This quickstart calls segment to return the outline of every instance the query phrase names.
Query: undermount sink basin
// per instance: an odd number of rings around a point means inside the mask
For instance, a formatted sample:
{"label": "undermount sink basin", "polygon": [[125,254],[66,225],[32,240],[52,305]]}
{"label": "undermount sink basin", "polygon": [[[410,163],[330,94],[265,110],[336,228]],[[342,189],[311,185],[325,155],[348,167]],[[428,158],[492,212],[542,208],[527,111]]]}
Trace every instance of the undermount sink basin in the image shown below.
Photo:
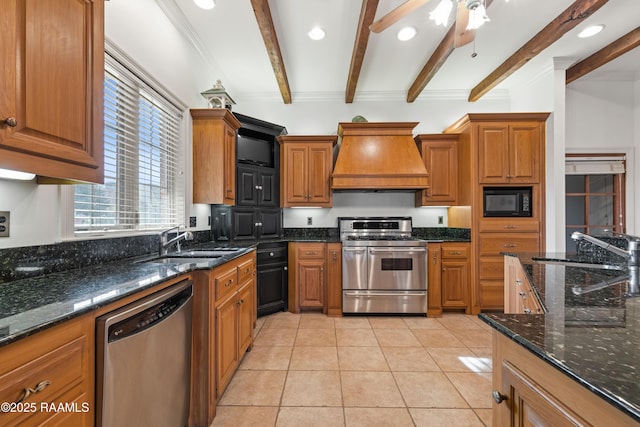
{"label": "undermount sink basin", "polygon": [[164,258],[170,257],[173,258],[217,258],[221,257],[227,253],[222,253],[216,250],[190,250],[188,251],[174,252],[167,254]]}
{"label": "undermount sink basin", "polygon": [[168,257],[162,257],[145,261],[144,262],[152,263],[165,264],[195,264],[204,262],[207,259],[219,258],[221,256],[217,256],[199,257],[198,258],[192,257],[177,257],[172,256]]}
{"label": "undermount sink basin", "polygon": [[545,264],[558,265],[562,266],[594,269],[611,270],[624,270],[621,266],[617,265],[605,264],[590,262],[586,262],[575,260],[568,260],[549,258],[535,258],[535,257],[531,259],[536,263]]}

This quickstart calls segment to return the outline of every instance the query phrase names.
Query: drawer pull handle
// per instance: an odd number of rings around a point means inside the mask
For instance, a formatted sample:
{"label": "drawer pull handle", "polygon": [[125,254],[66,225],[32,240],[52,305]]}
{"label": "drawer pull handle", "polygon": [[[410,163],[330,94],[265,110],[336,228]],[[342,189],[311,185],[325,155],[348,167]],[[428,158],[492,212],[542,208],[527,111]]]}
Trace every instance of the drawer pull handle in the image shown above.
{"label": "drawer pull handle", "polygon": [[248,268],[245,270],[245,274],[249,273],[251,270],[252,269]]}
{"label": "drawer pull handle", "polygon": [[459,251],[453,251],[452,254],[455,255],[461,255],[461,252]]}
{"label": "drawer pull handle", "polygon": [[507,400],[507,396],[504,395],[499,392],[500,391],[494,390],[492,393],[493,400],[498,404],[502,403],[503,401]]}
{"label": "drawer pull handle", "polygon": [[31,388],[27,387],[24,389],[22,397],[14,403],[20,403],[26,400],[28,397],[45,389],[51,384],[51,381],[47,380],[43,380],[36,385],[35,388]]}
{"label": "drawer pull handle", "polygon": [[238,305],[240,305],[244,304],[244,300],[242,299],[241,298],[238,302]]}
{"label": "drawer pull handle", "polygon": [[522,280],[520,279],[516,279],[515,282],[517,285],[522,285]]}
{"label": "drawer pull handle", "polygon": [[526,297],[526,293],[524,291],[520,291],[519,294],[520,296],[524,298]]}
{"label": "drawer pull handle", "polygon": [[506,244],[502,247],[508,248],[512,248],[517,247],[517,244],[511,243],[507,243],[509,244]]}
{"label": "drawer pull handle", "polygon": [[517,227],[514,225],[505,225],[504,228],[507,229],[514,229]]}
{"label": "drawer pull handle", "polygon": [[531,313],[531,309],[529,308],[525,308],[524,311],[525,314],[529,314]]}
{"label": "drawer pull handle", "polygon": [[224,286],[227,287],[231,286],[233,283],[233,279],[231,279],[227,282],[226,282]]}

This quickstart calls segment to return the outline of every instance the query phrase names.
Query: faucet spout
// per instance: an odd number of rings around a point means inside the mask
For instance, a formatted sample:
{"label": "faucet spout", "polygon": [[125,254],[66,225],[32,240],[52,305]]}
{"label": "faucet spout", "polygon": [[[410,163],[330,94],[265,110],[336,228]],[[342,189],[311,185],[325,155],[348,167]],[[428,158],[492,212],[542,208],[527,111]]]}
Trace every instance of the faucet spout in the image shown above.
{"label": "faucet spout", "polygon": [[628,260],[631,258],[632,254],[629,252],[615,246],[611,244],[598,239],[586,234],[577,231],[572,233],[571,238],[577,241],[581,240],[585,240],[610,252],[620,256]]}
{"label": "faucet spout", "polygon": [[[162,256],[168,254],[168,249],[175,243],[179,252],[180,250],[180,242],[183,240],[193,240],[193,233],[190,231],[185,231],[182,233],[180,233],[180,228],[185,226],[180,224],[179,226],[170,228],[161,232],[160,234],[159,251],[159,255]],[[173,232],[177,233],[175,237],[171,239],[168,238],[169,234]]]}

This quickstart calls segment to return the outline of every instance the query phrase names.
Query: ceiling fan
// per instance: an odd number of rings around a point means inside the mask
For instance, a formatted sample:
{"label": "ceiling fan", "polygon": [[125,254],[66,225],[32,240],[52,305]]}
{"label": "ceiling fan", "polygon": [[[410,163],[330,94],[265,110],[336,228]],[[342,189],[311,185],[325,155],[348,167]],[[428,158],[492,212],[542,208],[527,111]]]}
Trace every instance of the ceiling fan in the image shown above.
{"label": "ceiling fan", "polygon": [[[473,41],[475,37],[475,29],[488,20],[485,8],[491,4],[492,0],[442,0],[434,11],[430,13],[430,19],[436,20],[436,24],[442,24],[446,27],[448,16],[453,6],[453,1],[457,2],[457,9],[456,14],[454,47],[461,47]],[[408,0],[375,22],[369,27],[371,31],[377,33],[381,32],[401,19],[432,0]]]}

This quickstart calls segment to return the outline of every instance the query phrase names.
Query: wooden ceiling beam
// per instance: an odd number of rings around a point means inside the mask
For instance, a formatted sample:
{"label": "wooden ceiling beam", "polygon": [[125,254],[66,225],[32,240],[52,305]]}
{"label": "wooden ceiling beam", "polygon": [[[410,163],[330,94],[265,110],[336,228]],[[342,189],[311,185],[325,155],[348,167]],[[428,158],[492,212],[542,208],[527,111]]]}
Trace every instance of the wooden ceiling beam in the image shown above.
{"label": "wooden ceiling beam", "polygon": [[352,103],[354,99],[356,89],[371,31],[369,28],[373,21],[377,10],[379,0],[363,0],[351,60],[345,95],[345,103]]}
{"label": "wooden ceiling beam", "polygon": [[475,102],[537,55],[591,15],[609,1],[607,0],[577,0],[531,39],[520,48],[510,57],[491,73],[486,78],[473,88],[468,99],[471,102]]}
{"label": "wooden ceiling beam", "polygon": [[588,57],[567,69],[566,76],[566,84],[570,83],[613,60],[635,48],[640,46],[640,27],[637,28],[628,33],[605,47]]}
{"label": "wooden ceiling beam", "polygon": [[265,45],[282,97],[285,104],[291,104],[292,98],[285,67],[278,41],[276,32],[268,3],[268,0],[251,0],[252,7],[260,29]]}
{"label": "wooden ceiling beam", "polygon": [[[453,24],[424,66],[410,87],[407,96],[407,102],[414,102],[427,85],[436,74],[454,50],[455,44],[456,23]],[[492,4],[493,0],[486,0],[486,9]]]}

